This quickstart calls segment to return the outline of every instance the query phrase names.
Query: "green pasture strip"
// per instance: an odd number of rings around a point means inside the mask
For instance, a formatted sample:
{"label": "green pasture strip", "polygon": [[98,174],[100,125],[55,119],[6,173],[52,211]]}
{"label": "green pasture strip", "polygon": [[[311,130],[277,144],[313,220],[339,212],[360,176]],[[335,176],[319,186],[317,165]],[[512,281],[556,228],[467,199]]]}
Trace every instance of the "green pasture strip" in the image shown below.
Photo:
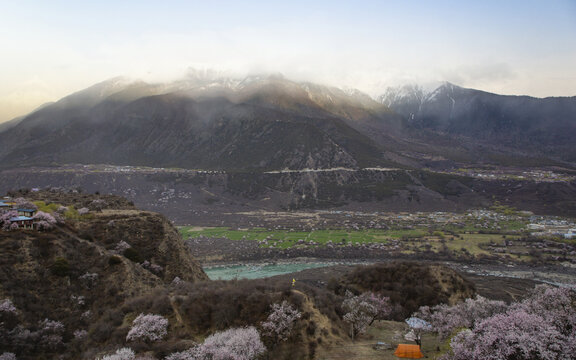
{"label": "green pasture strip", "polygon": [[[212,238],[226,238],[230,240],[242,240],[261,241],[267,239],[269,244],[260,246],[267,247],[272,246],[285,249],[302,245],[310,246],[310,240],[320,246],[325,246],[330,240],[334,245],[343,244],[386,243],[393,239],[400,240],[407,244],[413,243],[410,239],[416,239],[418,247],[424,247],[425,243],[419,243],[423,240],[429,243],[432,251],[438,251],[441,246],[438,235],[442,235],[438,230],[436,236],[429,234],[427,230],[421,229],[391,230],[379,230],[375,229],[363,230],[347,230],[343,229],[323,230],[315,230],[310,232],[277,230],[268,230],[259,228],[235,230],[223,227],[205,228],[181,227],[179,229],[184,238],[197,238],[201,236]],[[488,254],[491,252],[480,247],[491,242],[501,245],[505,239],[499,234],[480,234],[476,233],[468,234],[463,233],[453,239],[450,235],[445,235],[446,245],[450,250],[460,251],[464,248],[473,255]],[[507,235],[506,239],[515,239],[519,236]]]}
{"label": "green pasture strip", "polygon": [[226,238],[230,240],[263,240],[268,239],[268,245],[273,245],[282,248],[297,246],[299,241],[303,241],[308,245],[310,241],[314,242],[320,246],[324,246],[330,241],[334,244],[343,244],[386,243],[391,239],[414,238],[420,238],[427,235],[427,231],[419,229],[397,230],[351,230],[343,229],[321,230],[315,230],[310,232],[269,230],[257,228],[235,230],[223,227],[197,228],[187,226],[178,228],[184,238],[197,238],[201,236],[212,238]]}

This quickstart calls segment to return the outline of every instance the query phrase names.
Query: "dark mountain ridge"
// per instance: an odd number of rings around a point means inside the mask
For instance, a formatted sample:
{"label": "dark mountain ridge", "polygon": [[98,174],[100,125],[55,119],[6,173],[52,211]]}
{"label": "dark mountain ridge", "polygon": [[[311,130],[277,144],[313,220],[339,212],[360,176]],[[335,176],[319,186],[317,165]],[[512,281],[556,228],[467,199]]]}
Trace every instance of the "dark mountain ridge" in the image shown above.
{"label": "dark mountain ridge", "polygon": [[[207,88],[202,86],[178,91],[179,86],[163,87],[114,79],[65,98],[28,116],[18,124],[0,134],[0,159],[4,167],[28,165],[74,163],[104,163],[128,165],[169,166],[186,168],[265,169],[318,167],[345,167],[374,166],[389,163],[382,158],[380,145],[350,125],[351,120],[380,119],[397,116],[373,101],[373,109],[361,108],[341,90],[318,87],[330,94],[309,96],[311,86],[274,78],[269,78],[231,87],[218,84]],[[332,107],[328,109],[317,99],[322,96],[332,99]]]}
{"label": "dark mountain ridge", "polygon": [[404,167],[454,167],[463,164],[494,164],[513,165],[517,162],[549,164],[551,160],[569,166],[576,158],[576,149],[572,144],[576,128],[576,97],[538,99],[525,96],[501,96],[445,83],[431,92],[414,85],[388,89],[377,101],[358,91],[348,91],[306,82],[298,83],[279,76],[253,76],[241,79],[226,77],[216,73],[192,73],[187,79],[167,84],[152,84],[120,78],[114,78],[73,94],[0,128],[0,167],[7,168],[19,166],[105,163],[123,165],[240,170],[255,170],[381,166]]}
{"label": "dark mountain ridge", "polygon": [[389,88],[385,94],[379,97],[379,101],[405,117],[409,127],[414,132],[431,132],[450,137],[463,138],[471,142],[518,153],[545,156],[572,162],[576,159],[576,149],[573,145],[573,137],[576,132],[576,97],[561,97],[537,98],[526,96],[505,96],[472,89],[462,88],[449,83],[445,83],[431,92],[426,92],[423,88],[416,86],[406,86],[399,88]]}

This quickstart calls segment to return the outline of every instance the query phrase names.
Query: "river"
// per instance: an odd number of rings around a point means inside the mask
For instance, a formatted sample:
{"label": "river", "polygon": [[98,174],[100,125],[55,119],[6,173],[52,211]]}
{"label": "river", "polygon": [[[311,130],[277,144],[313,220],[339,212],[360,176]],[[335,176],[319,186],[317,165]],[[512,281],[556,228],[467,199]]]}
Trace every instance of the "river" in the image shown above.
{"label": "river", "polygon": [[297,262],[295,263],[271,263],[251,264],[241,265],[237,264],[233,265],[217,265],[204,267],[205,272],[211,280],[231,280],[236,278],[239,279],[253,279],[269,277],[302,271],[307,269],[324,267],[328,266],[337,265],[333,262],[326,262],[322,263],[318,262],[312,262],[308,263],[304,262]]}

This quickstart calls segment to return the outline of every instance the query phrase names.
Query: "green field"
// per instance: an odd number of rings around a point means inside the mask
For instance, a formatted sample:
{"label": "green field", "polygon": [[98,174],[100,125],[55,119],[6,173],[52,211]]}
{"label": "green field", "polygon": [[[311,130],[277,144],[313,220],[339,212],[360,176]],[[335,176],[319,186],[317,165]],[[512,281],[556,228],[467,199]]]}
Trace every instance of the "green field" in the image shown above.
{"label": "green field", "polygon": [[294,231],[275,231],[257,228],[236,230],[220,227],[209,228],[187,227],[181,227],[179,230],[184,238],[197,238],[201,236],[213,238],[226,238],[230,240],[256,240],[260,241],[267,240],[268,244],[260,244],[264,247],[272,245],[281,248],[289,248],[295,246],[302,245],[311,246],[310,242],[313,242],[312,246],[323,246],[330,242],[338,244],[387,243],[390,239],[413,238],[419,238],[426,235],[427,231],[418,229],[414,230],[361,230],[357,231],[351,230],[317,230],[308,232]]}
{"label": "green field", "polygon": [[512,222],[502,227],[504,233],[494,233],[488,234],[471,231],[472,227],[467,226],[458,228],[447,226],[441,230],[430,230],[426,228],[381,230],[375,229],[356,230],[342,229],[331,229],[308,231],[270,230],[262,228],[240,229],[234,229],[223,227],[180,227],[179,230],[184,239],[193,239],[201,237],[212,238],[224,238],[234,241],[244,240],[251,241],[258,241],[260,247],[265,248],[287,249],[292,248],[307,248],[324,247],[331,243],[336,246],[347,245],[356,245],[377,243],[393,245],[395,250],[407,254],[414,254],[429,251],[437,253],[448,250],[454,254],[467,254],[472,256],[497,255],[510,256],[519,260],[527,261],[531,258],[525,256],[528,250],[509,247],[509,249],[522,250],[514,254],[498,254],[494,251],[494,247],[506,248],[503,244],[505,239],[512,240],[517,240],[521,236],[510,232],[523,226],[518,222]]}

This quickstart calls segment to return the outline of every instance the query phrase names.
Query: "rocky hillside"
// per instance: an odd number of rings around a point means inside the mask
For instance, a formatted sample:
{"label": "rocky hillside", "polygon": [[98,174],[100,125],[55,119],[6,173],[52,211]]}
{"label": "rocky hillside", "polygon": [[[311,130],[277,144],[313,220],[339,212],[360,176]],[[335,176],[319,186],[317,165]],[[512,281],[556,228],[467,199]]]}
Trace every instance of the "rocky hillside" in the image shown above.
{"label": "rocky hillside", "polygon": [[[19,354],[19,358],[51,358],[64,349],[75,344],[75,331],[89,331],[94,341],[109,330],[90,328],[106,317],[108,312],[134,297],[150,293],[157,289],[166,287],[176,279],[180,281],[195,282],[208,279],[202,269],[190,256],[175,228],[162,215],[136,210],[123,199],[112,196],[94,196],[37,192],[32,196],[41,210],[61,209],[63,205],[67,208],[53,229],[43,231],[31,230],[0,231],[0,246],[3,250],[0,256],[0,299],[10,299],[18,311],[16,321],[19,327],[1,335],[11,338],[10,347]],[[57,334],[45,329],[44,319],[59,322],[63,328]],[[78,211],[85,202],[94,207],[98,204],[98,210]],[[51,339],[50,335],[60,336]]]}
{"label": "rocky hillside", "polygon": [[390,297],[392,302],[401,305],[403,312],[397,312],[397,317],[400,321],[408,317],[424,303],[439,303],[454,304],[474,296],[475,290],[473,283],[465,279],[455,271],[442,265],[425,265],[407,262],[380,264],[364,267],[360,267],[342,277],[338,286],[342,289],[353,289],[358,292],[372,291],[381,293]]}
{"label": "rocky hillside", "polygon": [[[349,169],[335,169],[331,171],[253,172],[215,172],[162,169],[102,167],[77,167],[16,169],[0,171],[0,191],[9,191],[17,187],[32,188],[80,188],[89,193],[113,193],[129,198],[140,208],[160,212],[179,224],[192,224],[220,226],[230,212],[258,210],[270,211],[316,209],[347,209],[363,211],[464,211],[472,208],[489,207],[496,201],[506,205],[540,214],[576,216],[576,184],[572,182],[538,182],[509,179],[495,180],[445,174],[425,171],[394,169],[368,169],[353,171]],[[78,203],[83,207],[89,206],[89,201]],[[83,195],[76,194],[79,200]]]}

